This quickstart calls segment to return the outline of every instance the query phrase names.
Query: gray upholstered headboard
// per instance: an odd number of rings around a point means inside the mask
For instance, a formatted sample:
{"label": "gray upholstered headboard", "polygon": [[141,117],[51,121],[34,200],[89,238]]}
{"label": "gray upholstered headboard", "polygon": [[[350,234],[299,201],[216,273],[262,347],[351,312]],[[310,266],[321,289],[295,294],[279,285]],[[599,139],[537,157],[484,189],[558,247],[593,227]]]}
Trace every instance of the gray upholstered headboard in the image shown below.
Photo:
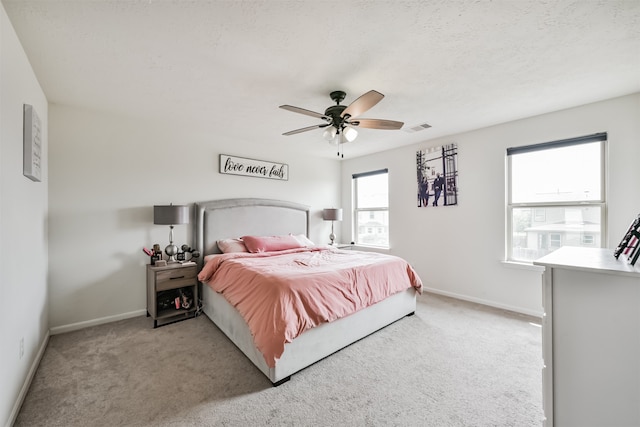
{"label": "gray upholstered headboard", "polygon": [[220,253],[216,243],[217,240],[227,238],[236,238],[246,235],[258,235],[262,236],[291,234],[303,234],[308,235],[309,207],[297,203],[266,199],[245,198],[241,199],[226,199],[195,203],[196,215],[196,228],[195,232],[196,248],[201,251],[200,264],[206,255]]}

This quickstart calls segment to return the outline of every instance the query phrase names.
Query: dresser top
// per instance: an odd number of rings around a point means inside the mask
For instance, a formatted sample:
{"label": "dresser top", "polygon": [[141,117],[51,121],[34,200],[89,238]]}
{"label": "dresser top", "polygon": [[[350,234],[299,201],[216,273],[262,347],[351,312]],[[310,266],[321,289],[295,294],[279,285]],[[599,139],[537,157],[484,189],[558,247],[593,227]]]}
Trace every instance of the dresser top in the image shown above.
{"label": "dresser top", "polygon": [[533,262],[534,265],[539,265],[547,267],[573,269],[604,273],[620,274],[624,275],[637,276],[640,280],[640,261],[635,266],[631,266],[622,255],[617,260],[613,254],[613,249],[603,248],[563,247]]}

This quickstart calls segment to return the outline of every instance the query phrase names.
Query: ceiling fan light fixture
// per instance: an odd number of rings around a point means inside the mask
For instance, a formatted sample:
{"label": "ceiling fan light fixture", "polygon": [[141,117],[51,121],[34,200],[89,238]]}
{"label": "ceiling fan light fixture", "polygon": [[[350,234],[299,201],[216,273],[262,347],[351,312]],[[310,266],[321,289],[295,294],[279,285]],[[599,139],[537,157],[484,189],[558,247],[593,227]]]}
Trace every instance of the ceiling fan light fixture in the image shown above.
{"label": "ceiling fan light fixture", "polygon": [[337,133],[337,129],[333,126],[329,126],[323,133],[323,137],[330,142],[334,142],[333,141],[335,138]]}
{"label": "ceiling fan light fixture", "polygon": [[351,127],[345,127],[345,128],[342,133],[347,142],[351,142],[355,140],[358,134],[357,130]]}

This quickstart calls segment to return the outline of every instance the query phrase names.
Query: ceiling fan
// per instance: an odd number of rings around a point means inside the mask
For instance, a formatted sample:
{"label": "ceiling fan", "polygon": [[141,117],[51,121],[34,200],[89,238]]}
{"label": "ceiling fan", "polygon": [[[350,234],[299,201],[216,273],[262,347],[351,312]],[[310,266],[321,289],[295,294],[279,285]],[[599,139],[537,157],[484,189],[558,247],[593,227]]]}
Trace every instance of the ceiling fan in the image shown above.
{"label": "ceiling fan", "polygon": [[358,98],[348,106],[339,104],[345,99],[346,95],[345,91],[334,91],[330,93],[330,97],[336,104],[329,107],[325,110],[324,114],[289,105],[281,105],[279,108],[321,119],[326,122],[282,133],[287,136],[321,128],[327,128],[323,134],[324,138],[337,145],[353,141],[357,136],[356,127],[375,129],[397,130],[403,126],[404,122],[380,119],[359,118],[360,114],[367,111],[383,99],[384,95],[372,89]]}

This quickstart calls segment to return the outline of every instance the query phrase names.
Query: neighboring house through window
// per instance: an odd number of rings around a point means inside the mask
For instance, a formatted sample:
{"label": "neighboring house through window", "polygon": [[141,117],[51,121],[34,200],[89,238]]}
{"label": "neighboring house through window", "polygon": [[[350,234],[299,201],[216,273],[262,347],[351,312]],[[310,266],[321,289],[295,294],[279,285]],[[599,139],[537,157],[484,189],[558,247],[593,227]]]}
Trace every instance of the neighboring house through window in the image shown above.
{"label": "neighboring house through window", "polygon": [[382,247],[388,248],[389,244],[388,192],[388,168],[364,173],[353,174],[353,206],[354,242],[359,245]]}
{"label": "neighboring house through window", "polygon": [[593,135],[507,149],[508,188],[507,213],[507,261],[530,262],[564,246],[578,246],[601,247],[605,241],[604,213],[606,208],[605,185],[605,154],[606,132]]}

